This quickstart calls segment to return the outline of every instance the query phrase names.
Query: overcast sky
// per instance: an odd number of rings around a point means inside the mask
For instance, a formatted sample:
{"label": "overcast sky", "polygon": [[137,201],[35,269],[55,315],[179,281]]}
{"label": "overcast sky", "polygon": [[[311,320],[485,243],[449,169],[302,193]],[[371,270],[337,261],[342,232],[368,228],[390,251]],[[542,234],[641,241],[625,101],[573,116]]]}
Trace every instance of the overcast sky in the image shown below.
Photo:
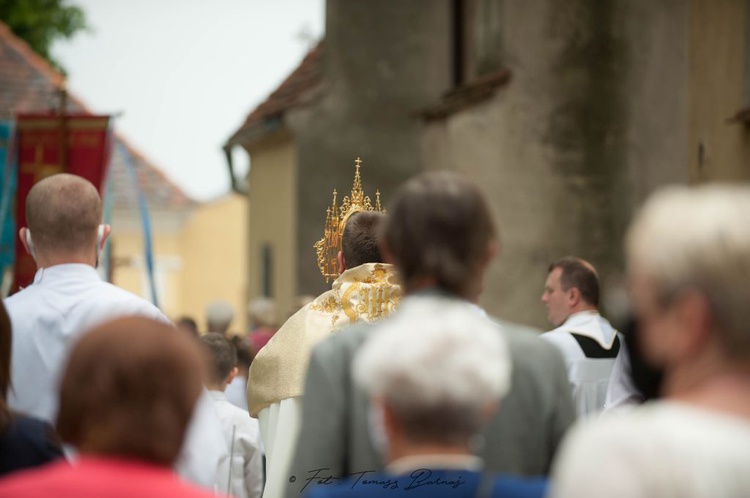
{"label": "overcast sky", "polygon": [[[251,110],[268,96],[298,64],[310,46],[310,39],[319,39],[324,33],[324,0],[67,0],[84,9],[93,32],[79,34],[71,41],[58,42],[52,52],[69,73],[68,88],[96,113],[124,113],[116,121],[116,129],[189,195],[200,200],[215,198],[229,191],[229,178],[221,145],[240,125]],[[235,155],[245,161],[245,153]]]}

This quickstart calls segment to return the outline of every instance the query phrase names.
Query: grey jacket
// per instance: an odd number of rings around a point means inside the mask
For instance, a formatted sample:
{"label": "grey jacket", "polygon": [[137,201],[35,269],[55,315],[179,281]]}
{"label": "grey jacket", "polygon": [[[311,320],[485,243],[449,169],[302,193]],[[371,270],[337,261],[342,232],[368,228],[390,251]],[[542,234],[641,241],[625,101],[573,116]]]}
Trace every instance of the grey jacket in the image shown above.
{"label": "grey jacket", "polygon": [[[350,373],[351,363],[355,353],[368,336],[386,324],[388,320],[372,325],[355,325],[331,336],[314,348],[307,374],[302,406],[302,422],[295,455],[290,470],[287,498],[299,497],[303,490],[320,481],[332,483],[337,479],[357,472],[382,470],[385,463],[369,436],[368,401],[364,392],[354,386]],[[507,339],[513,363],[511,392],[501,401],[499,410],[484,432],[485,443],[479,453],[489,471],[533,476],[547,473],[556,450],[565,431],[574,422],[575,414],[563,359],[557,349],[539,338],[525,327],[498,320],[498,333],[504,333]]]}

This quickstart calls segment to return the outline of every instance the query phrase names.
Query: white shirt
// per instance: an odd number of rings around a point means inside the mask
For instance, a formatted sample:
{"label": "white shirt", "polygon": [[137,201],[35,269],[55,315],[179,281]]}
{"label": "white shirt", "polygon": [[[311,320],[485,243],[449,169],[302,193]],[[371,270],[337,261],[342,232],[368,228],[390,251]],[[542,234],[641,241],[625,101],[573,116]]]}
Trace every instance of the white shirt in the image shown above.
{"label": "white shirt", "polygon": [[649,403],[626,412],[615,413],[579,423],[566,440],[553,469],[553,481],[552,494],[554,498],[620,497],[665,498],[744,498],[750,496],[750,473],[747,466],[750,461],[750,421],[741,418],[680,403],[663,401]]}
{"label": "white shirt", "polygon": [[[102,281],[94,268],[84,264],[64,264],[38,270],[32,285],[4,300],[11,322],[13,338],[11,364],[12,387],[7,398],[11,409],[54,423],[58,409],[58,391],[61,374],[69,353],[77,338],[86,331],[111,319],[134,315],[146,317],[172,325],[167,317],[157,308],[147,301],[113,285]],[[220,461],[229,457],[221,435],[221,427],[210,399],[204,394],[197,403],[176,469],[185,479],[213,490],[216,484],[216,475]]]}
{"label": "white shirt", "polygon": [[567,367],[569,380],[572,386],[574,402],[579,416],[587,416],[601,411],[604,407],[608,384],[615,358],[588,358],[585,354],[576,340],[571,334],[573,333],[594,339],[604,350],[609,350],[613,347],[618,333],[605,318],[595,311],[585,311],[572,314],[560,327],[539,336],[543,339],[555,345],[562,353]]}
{"label": "white shirt", "polygon": [[230,384],[228,384],[224,392],[228,401],[235,406],[246,411],[248,410],[247,399],[246,395],[247,391],[247,378],[237,374]]}
{"label": "white shirt", "polygon": [[237,498],[260,498],[263,487],[263,470],[262,447],[258,421],[250,417],[248,412],[235,406],[228,401],[224,392],[213,390],[209,392],[215,404],[222,426],[224,437],[231,454],[231,464],[224,467],[220,477],[220,491],[225,494],[230,494]]}
{"label": "white shirt", "polygon": [[8,401],[11,409],[54,423],[58,411],[57,398],[58,383],[68,354],[77,338],[84,332],[102,323],[115,318],[131,315],[143,316],[169,324],[172,324],[161,311],[150,303],[122,289],[101,280],[93,267],[83,264],[64,264],[38,270],[32,285],[4,300],[11,321],[13,337],[12,352],[12,373],[13,387],[10,391]]}
{"label": "white shirt", "polygon": [[224,433],[216,406],[210,396],[208,391],[204,389],[196,404],[191,420],[187,428],[180,454],[174,466],[175,470],[183,479],[215,492],[225,489],[226,485],[223,477],[227,474],[225,470],[229,464],[229,448],[224,438]]}

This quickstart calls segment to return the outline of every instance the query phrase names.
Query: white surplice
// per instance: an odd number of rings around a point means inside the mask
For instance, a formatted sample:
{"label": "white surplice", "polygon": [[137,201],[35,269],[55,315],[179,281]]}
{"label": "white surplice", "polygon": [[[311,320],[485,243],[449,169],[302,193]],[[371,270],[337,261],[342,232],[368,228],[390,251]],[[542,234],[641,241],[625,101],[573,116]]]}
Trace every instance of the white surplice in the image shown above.
{"label": "white surplice", "polygon": [[397,308],[401,293],[392,265],[380,263],[367,263],[348,269],[334,281],[332,288],[298,311],[282,326],[258,354],[251,365],[248,380],[248,405],[251,413],[259,419],[262,437],[266,454],[266,482],[263,498],[281,498],[287,493],[290,483],[302,476],[290,476],[289,471],[301,425],[300,414],[305,375],[313,347],[332,333],[336,333],[352,323],[363,322],[373,322],[387,316]]}
{"label": "white surplice", "polygon": [[212,390],[209,393],[215,404],[222,426],[223,434],[231,455],[227,465],[220,471],[221,486],[219,490],[222,494],[227,494],[237,498],[261,498],[263,486],[263,460],[262,445],[258,421],[250,417],[248,412],[237,407],[228,401],[224,392]]}
{"label": "white surplice", "polygon": [[[264,498],[270,498],[283,497],[286,490],[284,486],[292,477],[289,473],[301,424],[301,397],[291,397],[271,404],[259,411],[258,416],[263,442],[266,449],[266,488],[264,492]],[[301,476],[294,476],[295,480]]]}
{"label": "white surplice", "polygon": [[622,408],[633,407],[643,403],[643,396],[633,382],[631,362],[629,352],[624,340],[621,345],[621,349],[616,359],[611,372],[606,395],[604,410],[605,412]]}
{"label": "white surplice", "polygon": [[593,339],[600,346],[606,350],[611,350],[614,346],[618,333],[605,318],[595,311],[583,311],[572,315],[559,327],[543,334],[539,337],[555,345],[562,353],[565,361],[572,390],[576,410],[579,416],[588,416],[600,412],[604,407],[609,379],[616,358],[588,358],[577,341],[571,334],[573,333]]}

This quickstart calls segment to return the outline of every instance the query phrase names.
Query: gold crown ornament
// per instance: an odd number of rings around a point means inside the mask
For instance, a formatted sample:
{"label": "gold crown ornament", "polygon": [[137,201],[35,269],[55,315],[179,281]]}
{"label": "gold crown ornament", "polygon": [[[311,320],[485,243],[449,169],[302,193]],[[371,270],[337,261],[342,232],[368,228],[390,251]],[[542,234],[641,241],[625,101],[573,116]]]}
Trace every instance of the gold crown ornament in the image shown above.
{"label": "gold crown ornament", "polygon": [[344,196],[341,206],[337,206],[337,191],[333,189],[333,199],[332,204],[327,210],[324,233],[324,237],[314,244],[317,255],[317,263],[322,274],[328,283],[330,278],[335,278],[339,277],[337,256],[342,247],[342,237],[345,225],[348,220],[353,214],[363,211],[374,211],[386,213],[381,206],[379,190],[376,190],[376,199],[374,208],[369,197],[364,195],[361,182],[360,167],[362,162],[359,156],[355,161],[355,173],[351,196]]}

